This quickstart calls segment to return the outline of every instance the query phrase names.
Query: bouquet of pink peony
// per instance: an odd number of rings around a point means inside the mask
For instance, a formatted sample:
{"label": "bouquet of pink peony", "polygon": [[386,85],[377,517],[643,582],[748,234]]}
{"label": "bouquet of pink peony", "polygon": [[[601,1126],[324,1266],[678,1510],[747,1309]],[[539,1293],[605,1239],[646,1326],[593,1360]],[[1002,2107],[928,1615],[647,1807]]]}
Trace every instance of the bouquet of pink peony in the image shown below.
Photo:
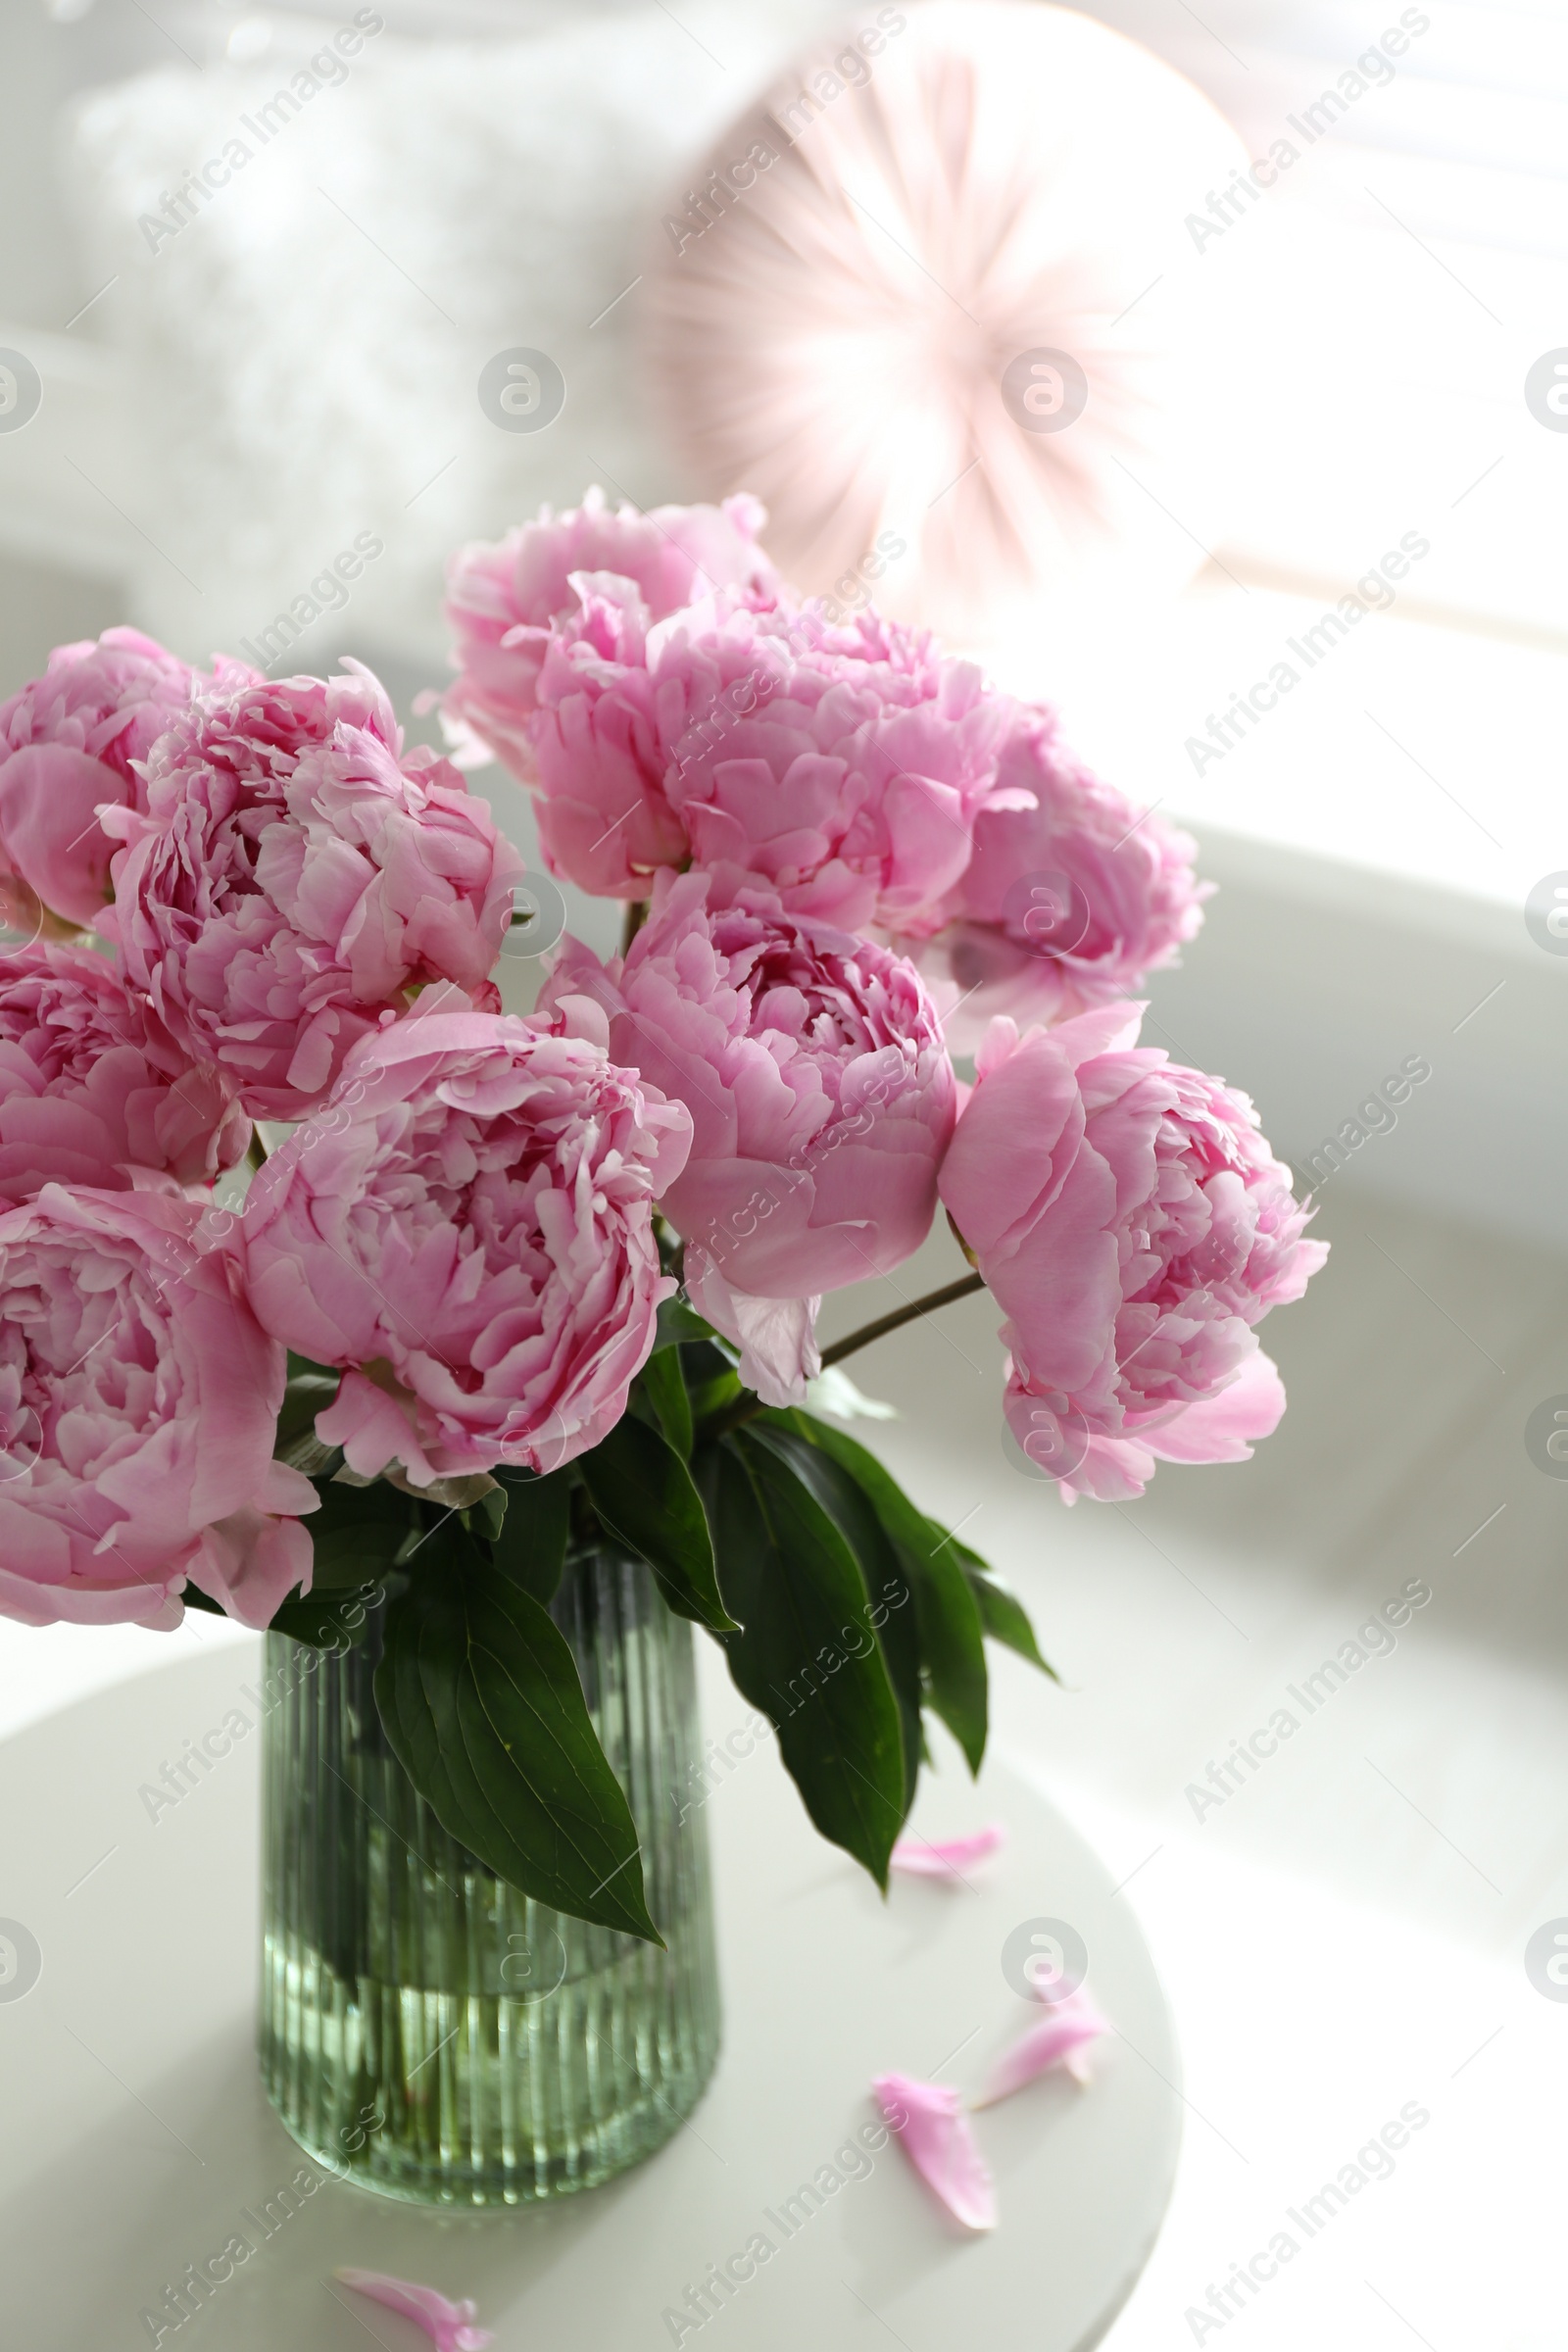
{"label": "bouquet of pink peony", "polygon": [[[447,1829],[501,1878],[560,1911],[652,1937],[634,1827],[551,1605],[573,1561],[602,1549],[646,1561],[667,1605],[716,1638],[742,1692],[769,1717],[813,1823],[882,1881],[914,1793],[929,1707],[977,1770],[986,1740],[986,1638],[1044,1665],[1019,1601],[832,1419],[831,1366],[868,1337],[984,1285],[1005,1317],[1004,1422],[1028,1465],[1071,1499],[1136,1497],[1157,1462],[1238,1460],[1278,1422],[1284,1394],[1254,1328],[1323,1258],[1246,1098],[1140,1044],[1134,989],[1199,928],[1192,844],[1083,769],[1046,710],[1015,704],[919,631],[801,602],[760,554],[756,502],[640,514],[589,501],[455,559],[456,672],[443,710],[459,752],[500,757],[533,793],[551,870],[626,907],[623,952],[608,961],[566,939],[531,1015],[505,1013],[492,976],[514,920],[522,864],[456,765],[405,743],[370,672],[272,681],[228,659],[200,674],[127,628],[68,648],[0,710],[0,877],[15,940],[0,955],[0,1610],[23,1621],[175,1623],[190,1604],[329,1646],[379,1633],[375,1700],[389,1745]],[[900,1266],[943,1210],[963,1267],[941,1291],[819,1352],[821,1296]]]}

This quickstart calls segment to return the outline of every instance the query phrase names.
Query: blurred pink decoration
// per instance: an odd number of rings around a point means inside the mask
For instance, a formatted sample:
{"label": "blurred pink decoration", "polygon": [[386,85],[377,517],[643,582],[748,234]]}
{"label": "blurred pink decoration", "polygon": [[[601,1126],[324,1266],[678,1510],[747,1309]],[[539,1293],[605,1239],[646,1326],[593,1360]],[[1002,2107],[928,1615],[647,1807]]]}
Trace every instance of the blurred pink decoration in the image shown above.
{"label": "blurred pink decoration", "polygon": [[995,1823],[965,1837],[933,1842],[913,1834],[897,1841],[889,1859],[892,1868],[906,1875],[953,1881],[962,1879],[965,1872],[995,1854],[1005,1843],[1005,1830]]}
{"label": "blurred pink decoration", "polygon": [[1014,626],[1042,591],[1065,596],[1102,568],[1173,586],[1192,573],[1211,536],[1212,477],[1225,439],[1208,300],[1221,290],[1184,223],[1247,161],[1237,137],[1203,96],[1150,52],[1088,18],[1030,0],[929,0],[883,10],[835,49],[813,50],[716,144],[686,195],[674,193],[647,263],[647,354],[678,446],[705,493],[750,487],[771,511],[767,550],[800,588],[863,604],[869,575],[882,611],[939,627],[961,644]]}
{"label": "blurred pink decoration", "polygon": [[357,2291],[409,2319],[429,2334],[438,2352],[482,2352],[495,2341],[491,2331],[476,2327],[477,2307],[470,2298],[455,2304],[435,2289],[387,2275],[342,2267],[334,2274],[338,2279]]}
{"label": "blurred pink decoration", "polygon": [[892,2073],[871,2083],[884,2118],[909,2161],[945,2208],[966,2229],[981,2232],[996,2228],[997,2216],[993,2183],[970,2132],[958,2090],[948,2086],[925,2083]]}
{"label": "blurred pink decoration", "polygon": [[978,2099],[972,2103],[977,2108],[993,2104],[1038,2079],[1044,2073],[1059,2067],[1083,2086],[1091,2080],[1087,2055],[1092,2044],[1111,2028],[1086,1993],[1078,1990],[1050,2005],[1046,2017],[1029,2029],[995,2065]]}

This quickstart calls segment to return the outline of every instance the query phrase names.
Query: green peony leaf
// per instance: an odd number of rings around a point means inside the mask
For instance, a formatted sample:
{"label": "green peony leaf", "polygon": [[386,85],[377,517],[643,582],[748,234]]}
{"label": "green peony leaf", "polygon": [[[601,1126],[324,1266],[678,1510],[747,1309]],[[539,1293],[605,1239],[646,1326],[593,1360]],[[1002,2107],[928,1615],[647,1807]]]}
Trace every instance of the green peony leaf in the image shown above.
{"label": "green peony leaf", "polygon": [[627,1412],[598,1447],[575,1462],[600,1522],[627,1547],[647,1560],[670,1608],[718,1634],[738,1631],[724,1604],[716,1578],[712,1542],[703,1503],[685,1462],[651,1425]]}
{"label": "green peony leaf", "polygon": [[544,1608],[513,1580],[483,1560],[472,1541],[460,1529],[441,1533],[440,1574],[422,1579],[392,1604],[374,1688],[378,1710],[393,1750],[448,1831],[510,1885],[557,1910],[662,1944],[647,1908],[637,1832],[626,1798],[598,1741],[569,1646]]}
{"label": "green peony leaf", "polygon": [[314,1556],[312,1594],[337,1588],[363,1585],[391,1569],[414,1525],[414,1506],[409,1496],[379,1481],[364,1487],[350,1487],[325,1478],[313,1481],[319,1500],[318,1509],[301,1520],[312,1538]]}
{"label": "green peony leaf", "polygon": [[988,1726],[988,1682],[979,1606],[950,1538],[917,1509],[876,1458],[846,1434],[802,1412],[793,1419],[808,1438],[857,1481],[897,1549],[915,1594],[922,1671],[928,1702],[958,1741],[972,1774],[977,1774],[984,1754]]}
{"label": "green peony leaf", "polygon": [[270,1622],[270,1630],[282,1633],[313,1647],[338,1649],[358,1645],[369,1631],[375,1609],[385,1601],[384,1588],[376,1582],[354,1588],[341,1588],[300,1596],[297,1589],[284,1599]]}
{"label": "green peony leaf", "polygon": [[649,1359],[640,1376],[640,1385],[653,1406],[664,1438],[683,1460],[689,1460],[693,1439],[693,1419],[689,1394],[683,1374],[679,1348],[673,1345],[657,1350]]}
{"label": "green peony leaf", "polygon": [[919,1637],[913,1592],[899,1551],[883,1528],[864,1491],[839,1463],[793,1429],[770,1425],[764,1440],[788,1461],[829,1514],[857,1557],[867,1593],[866,1621],[876,1635],[899,1710],[905,1771],[904,1809],[906,1818],[914,1796],[923,1750],[920,1710],[922,1701]]}
{"label": "green peony leaf", "polygon": [[682,1343],[710,1342],[713,1336],[711,1326],[681,1298],[673,1297],[662,1301],[657,1311],[656,1353]]}
{"label": "green peony leaf", "polygon": [[702,1426],[728,1410],[744,1394],[733,1360],[714,1341],[709,1340],[681,1345],[682,1369],[688,1386],[694,1418],[701,1436]]}
{"label": "green peony leaf", "polygon": [[568,1540],[573,1474],[569,1468],[541,1476],[499,1465],[493,1473],[506,1493],[507,1508],[499,1533],[493,1540],[493,1564],[543,1606],[548,1606],[560,1584]]}
{"label": "green peony leaf", "polygon": [[289,1374],[278,1413],[273,1447],[274,1456],[311,1472],[332,1451],[316,1439],[315,1430],[316,1417],[329,1406],[337,1393],[341,1377],[336,1371],[320,1370],[290,1354]]}
{"label": "green peony leaf", "polygon": [[[1031,1623],[1020,1601],[979,1556],[954,1539],[951,1545],[956,1553],[975,1597],[986,1636],[1009,1647],[1059,1685],[1060,1677],[1040,1652]],[[930,1522],[934,1537],[943,1533],[936,1522]]]}
{"label": "green peony leaf", "polygon": [[777,1728],[782,1757],[818,1831],[860,1862],[885,1889],[889,1855],[903,1823],[906,1774],[900,1712],[881,1648],[868,1622],[868,1594],[858,1559],[839,1528],[789,1460],[764,1435],[746,1428],[706,1448],[699,1465],[712,1512],[722,1591],[745,1629],[725,1638],[732,1676],[743,1694],[766,1712]]}

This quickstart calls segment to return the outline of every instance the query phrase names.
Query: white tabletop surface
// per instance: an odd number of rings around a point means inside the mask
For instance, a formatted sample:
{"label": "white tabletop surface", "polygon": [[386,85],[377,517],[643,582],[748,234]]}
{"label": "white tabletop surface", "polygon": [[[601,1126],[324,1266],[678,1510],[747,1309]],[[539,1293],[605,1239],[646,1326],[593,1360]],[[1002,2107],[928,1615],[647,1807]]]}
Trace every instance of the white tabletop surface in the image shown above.
{"label": "white tabletop surface", "polygon": [[[973,1791],[959,1769],[943,1772],[917,1817],[929,1836],[1003,1820],[1009,1842],[965,1887],[899,1881],[886,1907],[857,1868],[813,1837],[772,1753],[761,1749],[710,1795],[726,2021],[718,2075],[690,2122],[660,2154],[608,2187],[543,2209],[480,2216],[416,2210],[329,2180],[313,2163],[306,2200],[264,2240],[256,2221],[306,2162],[262,2097],[253,2055],[257,1893],[258,1741],[245,1741],[175,1808],[151,1820],[138,1792],[182,1742],[218,1723],[255,1673],[254,1643],[207,1640],[203,1652],[102,1690],[0,1743],[0,1817],[6,1824],[1,1911],[35,1936],[42,1966],[23,1997],[0,2000],[0,2216],[7,2343],[41,2352],[118,2352],[149,2343],[165,2287],[239,2233],[255,2250],[175,2337],[237,2352],[383,2343],[392,2352],[416,2352],[412,2326],[328,2284],[339,2264],[391,2271],[476,2297],[500,2348],[575,2343],[631,2352],[676,2339],[665,2314],[874,2117],[869,2079],[893,2070],[975,2091],[997,2053],[1040,2014],[1004,1982],[1001,1949],[1013,1927],[1042,1915],[1070,1921],[1089,1946],[1089,1987],[1115,2026],[1088,2089],[1052,2076],[974,2120],[997,2188],[1002,2226],[976,2240],[947,2222],[895,2146],[842,2168],[846,2183],[709,2325],[732,2347],[949,2346],[979,2335],[1003,2352],[1084,2352],[1099,2341],[1142,2271],[1171,2190],[1182,2110],[1170,2022],[1139,1929],[1103,1868],[1045,1798],[997,1763]],[[717,1730],[737,1704],[720,1675],[708,1675],[706,1721]]]}

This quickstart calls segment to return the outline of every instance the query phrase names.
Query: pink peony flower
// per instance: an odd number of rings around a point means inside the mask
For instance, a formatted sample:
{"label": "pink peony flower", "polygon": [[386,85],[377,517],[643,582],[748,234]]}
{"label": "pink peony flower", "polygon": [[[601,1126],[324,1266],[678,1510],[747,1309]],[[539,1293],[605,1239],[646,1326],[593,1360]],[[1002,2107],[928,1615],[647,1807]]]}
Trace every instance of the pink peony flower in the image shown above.
{"label": "pink peony flower", "polygon": [[110,862],[116,847],[94,814],[104,802],[144,809],[144,787],[134,766],[199,690],[254,677],[245,665],[220,656],[211,681],[133,628],[108,629],[100,639],[56,648],[44,672],[0,706],[0,853],[13,900],[32,893],[54,915],[75,925],[93,926],[110,898]]}
{"label": "pink peony flower", "polygon": [[676,1286],[661,1272],[650,1202],[678,1175],[690,1141],[690,1117],[592,1046],[515,1017],[447,1010],[430,1000],[353,1051],[328,1109],[289,1138],[259,1172],[245,1202],[243,1248],[251,1298],[265,1327],[303,1354],[348,1371],[317,1433],[366,1478],[398,1461],[416,1485],[506,1463],[553,1469],[597,1445],[623,1413],[629,1385],[652,1349],[658,1305]]}
{"label": "pink peony flower", "polygon": [[556,632],[539,678],[539,714],[533,726],[541,840],[552,868],[598,895],[643,899],[658,867],[695,862],[723,876],[727,896],[744,882],[773,893],[788,909],[857,931],[874,924],[914,937],[942,926],[942,903],[967,866],[979,811],[1027,800],[998,785],[996,761],[1012,710],[972,664],[939,657],[929,638],[867,613],[838,627],[809,612],[743,608],[722,594],[649,626],[612,584],[582,582],[582,612]]}
{"label": "pink peony flower", "polygon": [[34,1200],[0,1214],[0,1613],[28,1624],[138,1622],[168,1629],[181,1619],[180,1590],[188,1577],[245,1624],[265,1626],[290,1588],[310,1582],[313,1545],[297,1515],[318,1506],[310,1481],[270,1458],[285,1377],[284,1351],[255,1322],[221,1231],[231,1220],[172,1192],[74,1191],[49,1183]]}
{"label": "pink peony flower", "polygon": [[31,1198],[47,1183],[128,1190],[136,1170],[160,1172],[182,1184],[202,1184],[242,1158],[251,1127],[218,1070],[207,1064],[172,1074],[159,1063],[168,1054],[150,1028],[144,1001],[129,992],[112,965],[100,955],[66,946],[37,944],[0,956],[0,1200],[9,1205]]}
{"label": "pink peony flower", "polygon": [[811,1332],[820,1294],[892,1269],[920,1246],[936,1209],[936,1174],[956,1118],[956,1082],[929,997],[909,962],[885,949],[758,901],[715,906],[710,876],[659,877],[650,916],[624,957],[605,966],[573,942],[562,954],[541,1005],[592,1032],[597,1018],[612,1058],[634,1064],[647,1082],[686,1104],[693,1124],[692,1152],[660,1203],[686,1241],[685,1282],[702,1313],[744,1348],[743,1376],[770,1402],[798,1401],[817,1365]]}
{"label": "pink peony flower", "polygon": [[552,626],[577,612],[581,575],[606,575],[640,606],[645,626],[716,590],[732,588],[760,603],[772,602],[780,584],[756,541],[766,514],[750,496],[731,497],[722,506],[665,507],[644,515],[628,504],[612,514],[596,487],[578,508],[556,518],[547,506],[536,520],[514,528],[498,543],[473,543],[460,551],[449,567],[447,616],[458,637],[453,660],[461,674],[442,699],[443,714],[498,756],[523,780],[532,777],[530,725]]}
{"label": "pink peony flower", "polygon": [[1054,717],[1039,706],[1020,709],[999,762],[999,783],[1009,792],[1033,794],[1036,807],[988,808],[975,819],[972,859],[945,903],[946,926],[928,942],[902,942],[931,982],[954,1053],[973,1052],[995,1014],[1010,1015],[1022,1027],[1055,1022],[1137,990],[1149,973],[1176,962],[1180,945],[1197,935],[1210,885],[1198,884],[1192,867],[1197,845],[1152,811],[1142,815],[1117,792],[1086,771],[1059,743]]}
{"label": "pink peony flower", "polygon": [[1116,1500],[1141,1494],[1157,1457],[1189,1461],[1240,1460],[1278,1424],[1285,1393],[1252,1329],[1272,1305],[1299,1298],[1327,1246],[1302,1239],[1309,1212],[1292,1198],[1289,1171],[1271,1155],[1247,1098],[1136,1043],[1141,1006],[1085,1013],[1055,1029],[1020,1035],[1009,1019],[994,1021],[977,1060],[978,1076],[941,1172],[941,1197],[1007,1318],[1002,1332],[1011,1353],[1004,1403],[1007,1424],[1031,1462],[1064,1492]]}
{"label": "pink peony flower", "polygon": [[116,927],[128,977],[146,993],[176,1045],[193,1059],[220,1063],[254,1117],[301,1118],[325,1098],[351,1048],[421,983],[450,978],[487,1008],[500,1004],[488,976],[505,937],[521,861],[451,764],[422,750],[402,758],[402,736],[385,691],[364,665],[350,662],[347,675],[271,681],[260,677],[196,704],[160,741],[147,766],[147,813],[113,809],[107,822],[128,845],[115,859]]}

